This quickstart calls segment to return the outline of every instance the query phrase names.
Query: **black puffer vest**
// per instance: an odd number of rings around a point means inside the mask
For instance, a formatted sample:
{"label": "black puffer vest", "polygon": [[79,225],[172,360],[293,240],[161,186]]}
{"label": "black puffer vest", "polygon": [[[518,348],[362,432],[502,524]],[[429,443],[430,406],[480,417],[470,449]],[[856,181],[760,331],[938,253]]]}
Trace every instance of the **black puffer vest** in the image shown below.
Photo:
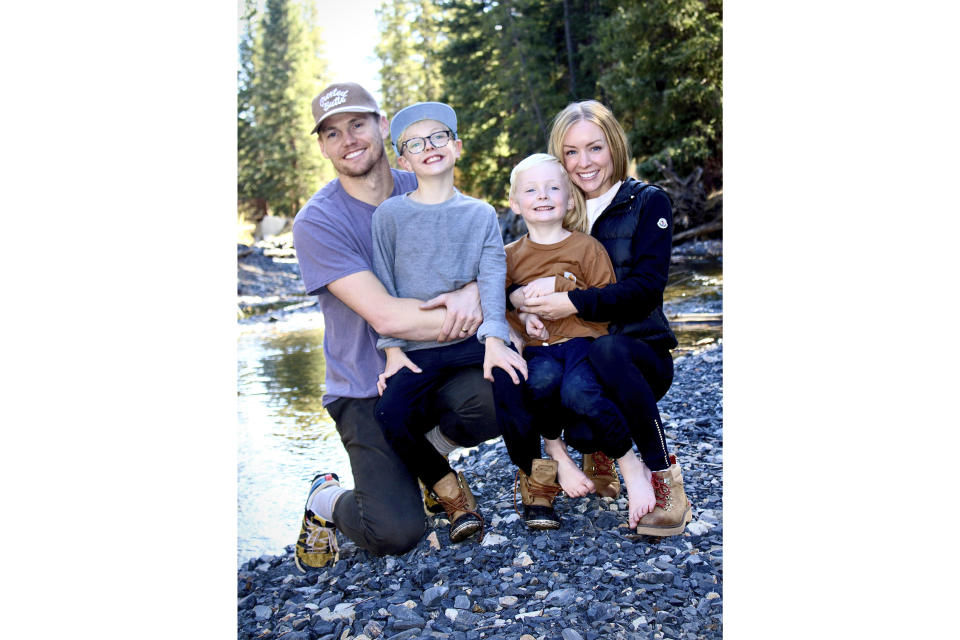
{"label": "black puffer vest", "polygon": [[[611,259],[618,282],[626,280],[637,270],[650,269],[649,265],[638,264],[638,257],[634,255],[635,235],[641,227],[646,229],[660,221],[661,228],[665,221],[671,235],[673,226],[671,206],[659,206],[657,211],[652,211],[653,207],[647,206],[652,195],[663,193],[669,204],[669,196],[659,187],[628,178],[620,188],[612,201],[594,223],[591,234],[603,244]],[[656,306],[644,319],[637,321],[612,321],[609,326],[609,334],[622,334],[641,339],[657,348],[670,349],[677,347],[677,340],[670,328],[662,309],[662,288]],[[658,244],[654,250],[664,254],[657,256],[663,268],[662,281],[665,286],[671,245],[668,237],[668,242]]]}

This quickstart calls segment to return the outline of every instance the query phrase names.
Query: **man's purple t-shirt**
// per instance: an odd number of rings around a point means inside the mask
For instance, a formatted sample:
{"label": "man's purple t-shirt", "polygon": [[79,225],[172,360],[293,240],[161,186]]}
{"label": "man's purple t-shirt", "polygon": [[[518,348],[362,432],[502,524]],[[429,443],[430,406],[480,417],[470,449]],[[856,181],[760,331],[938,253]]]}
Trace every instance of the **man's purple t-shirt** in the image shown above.
{"label": "man's purple t-shirt", "polygon": [[[385,364],[383,354],[376,347],[378,335],[366,321],[327,290],[326,284],[360,271],[373,271],[371,220],[376,207],[353,198],[342,187],[338,178],[321,188],[298,213],[293,224],[294,243],[305,288],[308,293],[317,295],[324,320],[325,391],[322,402],[324,407],[341,397],[368,398],[378,396],[376,381]],[[418,182],[413,173],[391,169],[394,181],[393,196],[415,190]]]}

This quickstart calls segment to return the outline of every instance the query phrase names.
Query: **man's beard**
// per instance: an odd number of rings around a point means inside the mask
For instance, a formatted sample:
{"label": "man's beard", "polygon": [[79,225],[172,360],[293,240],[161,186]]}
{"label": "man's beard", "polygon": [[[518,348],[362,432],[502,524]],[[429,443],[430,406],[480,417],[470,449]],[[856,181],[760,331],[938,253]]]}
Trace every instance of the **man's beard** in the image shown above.
{"label": "man's beard", "polygon": [[376,167],[385,152],[382,142],[378,145],[371,145],[369,148],[370,154],[368,158],[368,162],[357,169],[353,169],[346,166],[341,166],[335,165],[338,175],[354,178],[363,178],[370,174],[372,170]]}

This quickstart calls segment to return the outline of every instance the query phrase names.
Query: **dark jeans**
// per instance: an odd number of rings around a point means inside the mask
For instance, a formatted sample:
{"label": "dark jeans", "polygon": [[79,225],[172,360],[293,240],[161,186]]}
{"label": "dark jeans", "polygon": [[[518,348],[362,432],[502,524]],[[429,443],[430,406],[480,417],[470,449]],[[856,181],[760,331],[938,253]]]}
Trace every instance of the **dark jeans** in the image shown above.
{"label": "dark jeans", "polygon": [[[464,367],[473,367],[483,363],[485,348],[476,339],[472,338],[454,344],[407,352],[407,357],[421,368],[421,373],[414,373],[405,367],[387,379],[387,386],[376,407],[376,416],[386,439],[407,466],[427,487],[431,487],[451,470],[448,461],[424,438],[425,424],[417,420],[428,397],[446,378]],[[523,399],[523,385],[514,385],[508,374],[495,366],[493,390],[497,424],[512,460],[529,475],[531,459],[540,457],[540,439],[532,424]]]}
{"label": "dark jeans", "polygon": [[[656,350],[643,341],[626,336],[614,334],[597,338],[590,347],[588,357],[599,380],[626,418],[631,435],[639,450],[642,460],[653,472],[669,468],[668,453],[662,423],[656,402],[665,395],[673,380],[673,360],[668,350]],[[566,432],[566,442],[586,454],[598,450],[595,439],[590,437],[589,426],[582,423],[572,425]]]}
{"label": "dark jeans", "polygon": [[[588,353],[593,342],[592,338],[574,338],[561,343],[547,346],[527,346],[523,352],[528,361],[529,376],[527,386],[528,396],[531,406],[546,407],[559,405],[575,413],[587,423],[596,446],[610,457],[616,459],[626,454],[633,446],[626,419],[621,411],[609,398],[598,380],[588,359]],[[549,439],[556,439],[561,436],[563,422],[552,412],[539,412],[535,414],[535,426],[540,434]]]}
{"label": "dark jeans", "polygon": [[[339,498],[333,515],[337,528],[360,547],[376,555],[404,553],[417,544],[425,530],[422,496],[415,479],[384,438],[374,412],[378,398],[341,398],[325,407],[335,422],[351,463],[355,488]],[[459,444],[470,447],[495,436],[496,423],[493,394],[479,367],[461,369],[443,382],[429,398],[427,414],[438,417],[449,426],[456,426],[458,435],[477,434],[474,439],[456,439]],[[424,432],[432,427],[436,422],[425,423]]]}

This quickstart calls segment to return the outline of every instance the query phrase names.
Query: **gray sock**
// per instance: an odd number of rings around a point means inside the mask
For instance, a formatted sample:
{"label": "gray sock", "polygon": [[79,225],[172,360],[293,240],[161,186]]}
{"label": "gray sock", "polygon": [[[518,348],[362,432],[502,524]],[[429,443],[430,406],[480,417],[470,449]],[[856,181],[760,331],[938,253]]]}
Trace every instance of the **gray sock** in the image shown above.
{"label": "gray sock", "polygon": [[461,446],[460,445],[450,440],[440,431],[439,427],[435,427],[425,434],[426,439],[431,443],[440,454],[446,457],[453,451]]}
{"label": "gray sock", "polygon": [[310,501],[308,508],[315,514],[329,522],[334,522],[333,515],[333,510],[336,503],[340,496],[347,492],[348,490],[336,485],[332,485],[316,492]]}

